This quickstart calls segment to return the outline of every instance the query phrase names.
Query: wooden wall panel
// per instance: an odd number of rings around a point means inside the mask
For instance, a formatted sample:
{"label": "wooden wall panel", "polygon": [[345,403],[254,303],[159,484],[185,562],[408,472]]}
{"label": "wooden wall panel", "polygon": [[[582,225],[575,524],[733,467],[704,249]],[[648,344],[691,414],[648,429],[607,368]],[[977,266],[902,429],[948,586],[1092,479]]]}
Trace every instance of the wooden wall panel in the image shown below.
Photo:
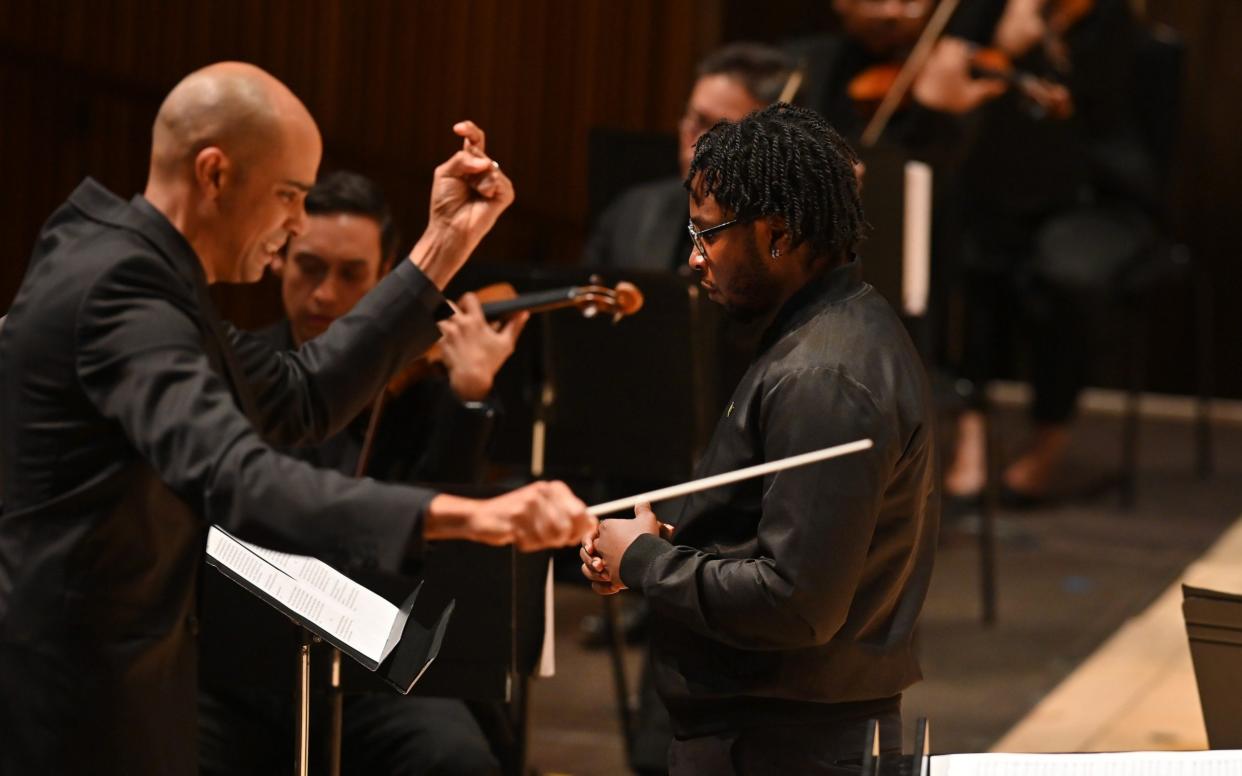
{"label": "wooden wall panel", "polygon": [[[387,188],[407,237],[422,230],[430,171],[457,147],[449,127],[458,119],[471,117],[487,129],[490,149],[516,182],[519,200],[480,249],[483,258],[564,264],[576,260],[586,226],[587,133],[594,125],[672,133],[682,108],[696,59],[719,39],[717,0],[357,0],[217,0],[167,4],[153,0],[8,0],[0,5],[0,87],[5,107],[0,124],[0,179],[4,181],[0,245],[10,259],[0,267],[0,305],[12,299],[38,226],[84,175],[92,175],[121,194],[141,190],[145,179],[150,126],[163,95],[185,74],[214,60],[241,59],[259,64],[289,84],[315,114],[325,138],[324,170],[349,166],[377,177]],[[227,313],[246,322],[256,299],[272,301],[271,288],[220,294]]]}

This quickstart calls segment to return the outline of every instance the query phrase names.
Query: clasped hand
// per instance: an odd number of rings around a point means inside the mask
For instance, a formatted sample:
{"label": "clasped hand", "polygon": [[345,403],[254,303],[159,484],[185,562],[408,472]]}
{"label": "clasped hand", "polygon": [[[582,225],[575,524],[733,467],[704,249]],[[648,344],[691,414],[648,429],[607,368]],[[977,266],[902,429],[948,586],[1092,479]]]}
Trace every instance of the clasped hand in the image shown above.
{"label": "clasped hand", "polygon": [[628,587],[620,577],[621,560],[625,552],[638,537],[644,534],[659,536],[667,540],[672,536],[672,526],[660,522],[648,503],[635,506],[635,513],[633,519],[613,519],[600,521],[597,527],[583,538],[580,551],[582,573],[591,583],[592,590],[601,595],[612,595]]}

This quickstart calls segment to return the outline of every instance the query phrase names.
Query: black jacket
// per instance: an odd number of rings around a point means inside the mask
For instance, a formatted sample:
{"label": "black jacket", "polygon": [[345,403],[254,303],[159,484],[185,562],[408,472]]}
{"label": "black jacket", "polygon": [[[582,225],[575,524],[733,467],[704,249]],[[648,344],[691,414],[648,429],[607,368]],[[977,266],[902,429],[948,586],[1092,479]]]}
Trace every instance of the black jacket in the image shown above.
{"label": "black jacket", "polygon": [[625,190],[601,215],[590,236],[584,250],[583,263],[587,266],[656,271],[686,271],[690,245],[687,228],[689,217],[688,193],[680,177],[671,177],[637,185]]}
{"label": "black jacket", "polygon": [[440,293],[407,261],[348,315],[296,353],[277,353],[259,340],[220,323],[208,297],[200,263],[184,237],[141,196],[126,203],[87,179],[46,224],[0,338],[0,481],[4,502],[0,539],[0,773],[195,773],[195,592],[209,523],[261,544],[307,554],[333,549],[361,565],[397,570],[421,534],[420,516],[433,491],[348,478],[277,453],[269,445],[313,443],[338,430],[357,413],[398,367],[437,339],[436,319],[447,311]]}
{"label": "black jacket", "polygon": [[882,297],[863,281],[857,259],[810,284],[788,302],[767,331],[762,350],[734,392],[700,465],[698,475],[705,476],[863,438],[875,441],[872,450],[688,496],[670,544],[653,536],[641,536],[622,557],[621,578],[645,596],[657,620],[651,631],[658,686],[680,733],[687,736],[827,711],[833,705],[889,699],[921,677],[910,641],[930,578],[938,523],[932,412],[924,369],[899,319]]}
{"label": "black jacket", "polygon": [[[453,392],[446,377],[435,373],[410,384],[400,393],[385,400],[379,425],[373,442],[366,475],[385,482],[451,484],[458,485],[478,482],[485,472],[487,450],[499,411],[496,402],[490,398],[481,402],[462,402]],[[341,431],[318,445],[287,449],[288,453],[318,467],[329,468],[350,476],[355,474],[371,413],[365,410]],[[295,346],[288,320],[284,320],[254,333],[275,350],[294,350]]]}

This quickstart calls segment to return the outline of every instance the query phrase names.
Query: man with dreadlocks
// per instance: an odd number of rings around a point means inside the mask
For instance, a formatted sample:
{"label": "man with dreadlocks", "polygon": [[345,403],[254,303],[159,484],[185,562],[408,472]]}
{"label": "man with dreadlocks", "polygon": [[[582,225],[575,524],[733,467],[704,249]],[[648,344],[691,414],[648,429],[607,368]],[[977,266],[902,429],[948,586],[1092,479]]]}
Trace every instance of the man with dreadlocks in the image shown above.
{"label": "man with dreadlocks", "polygon": [[662,524],[648,505],[637,508],[634,520],[608,520],[582,545],[583,572],[602,595],[629,587],[645,596],[654,615],[652,646],[660,691],[672,717],[677,737],[669,751],[670,773],[848,773],[859,763],[867,720],[879,719],[883,749],[899,749],[901,691],[920,677],[911,639],[930,577],[938,518],[932,418],[924,369],[896,314],[875,290],[863,282],[854,249],[865,227],[852,165],[855,155],[835,131],[811,111],[779,103],[734,123],[720,122],[699,141],[688,177],[693,245],[690,261],[711,298],[742,318],[771,317],[761,349],[729,401],[699,467],[703,476],[863,438],[876,443],[869,451],[688,496],[674,530]]}

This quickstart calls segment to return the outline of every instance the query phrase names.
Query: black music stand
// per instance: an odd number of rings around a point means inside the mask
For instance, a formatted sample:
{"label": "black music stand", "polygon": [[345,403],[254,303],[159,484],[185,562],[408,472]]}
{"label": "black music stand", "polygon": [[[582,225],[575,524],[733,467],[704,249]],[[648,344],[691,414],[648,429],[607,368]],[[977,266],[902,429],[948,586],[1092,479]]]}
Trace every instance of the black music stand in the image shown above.
{"label": "black music stand", "polygon": [[[296,668],[295,700],[297,715],[295,738],[295,773],[304,776],[309,772],[309,749],[312,643],[326,642],[334,647],[333,686],[339,686],[340,653],[347,654],[390,687],[407,695],[438,655],[455,602],[451,600],[431,617],[432,626],[423,625],[413,613],[422,584],[402,599],[389,628],[389,620],[383,620],[388,637],[382,654],[368,655],[364,647],[352,638],[366,609],[351,609],[349,602],[338,620],[320,619],[320,612],[333,607],[339,596],[316,583],[302,586],[295,583],[297,571],[279,565],[259,550],[240,542],[217,526],[213,526],[208,541],[206,561],[253,598],[287,618],[299,632]],[[330,584],[339,589],[344,585],[351,596],[368,595],[359,586],[314,559],[303,558],[309,568],[313,565],[341,580]],[[282,587],[287,591],[290,584],[301,591],[300,598],[314,597],[316,603],[302,604],[280,593]],[[339,725],[330,734],[332,750],[339,754]],[[287,583],[270,583],[272,578],[287,578]],[[233,680],[244,681],[246,673],[242,671]],[[351,623],[355,626],[334,625],[329,622]],[[231,628],[228,633],[235,635],[241,629]]]}
{"label": "black music stand", "polygon": [[919,718],[916,723],[914,746],[910,754],[882,756],[878,734],[879,728],[878,721],[870,719],[862,753],[860,776],[930,776],[930,742],[929,721],[925,718]]}
{"label": "black music stand", "polygon": [[1183,611],[1209,745],[1213,749],[1242,749],[1242,595],[1210,590],[1183,585]]}

